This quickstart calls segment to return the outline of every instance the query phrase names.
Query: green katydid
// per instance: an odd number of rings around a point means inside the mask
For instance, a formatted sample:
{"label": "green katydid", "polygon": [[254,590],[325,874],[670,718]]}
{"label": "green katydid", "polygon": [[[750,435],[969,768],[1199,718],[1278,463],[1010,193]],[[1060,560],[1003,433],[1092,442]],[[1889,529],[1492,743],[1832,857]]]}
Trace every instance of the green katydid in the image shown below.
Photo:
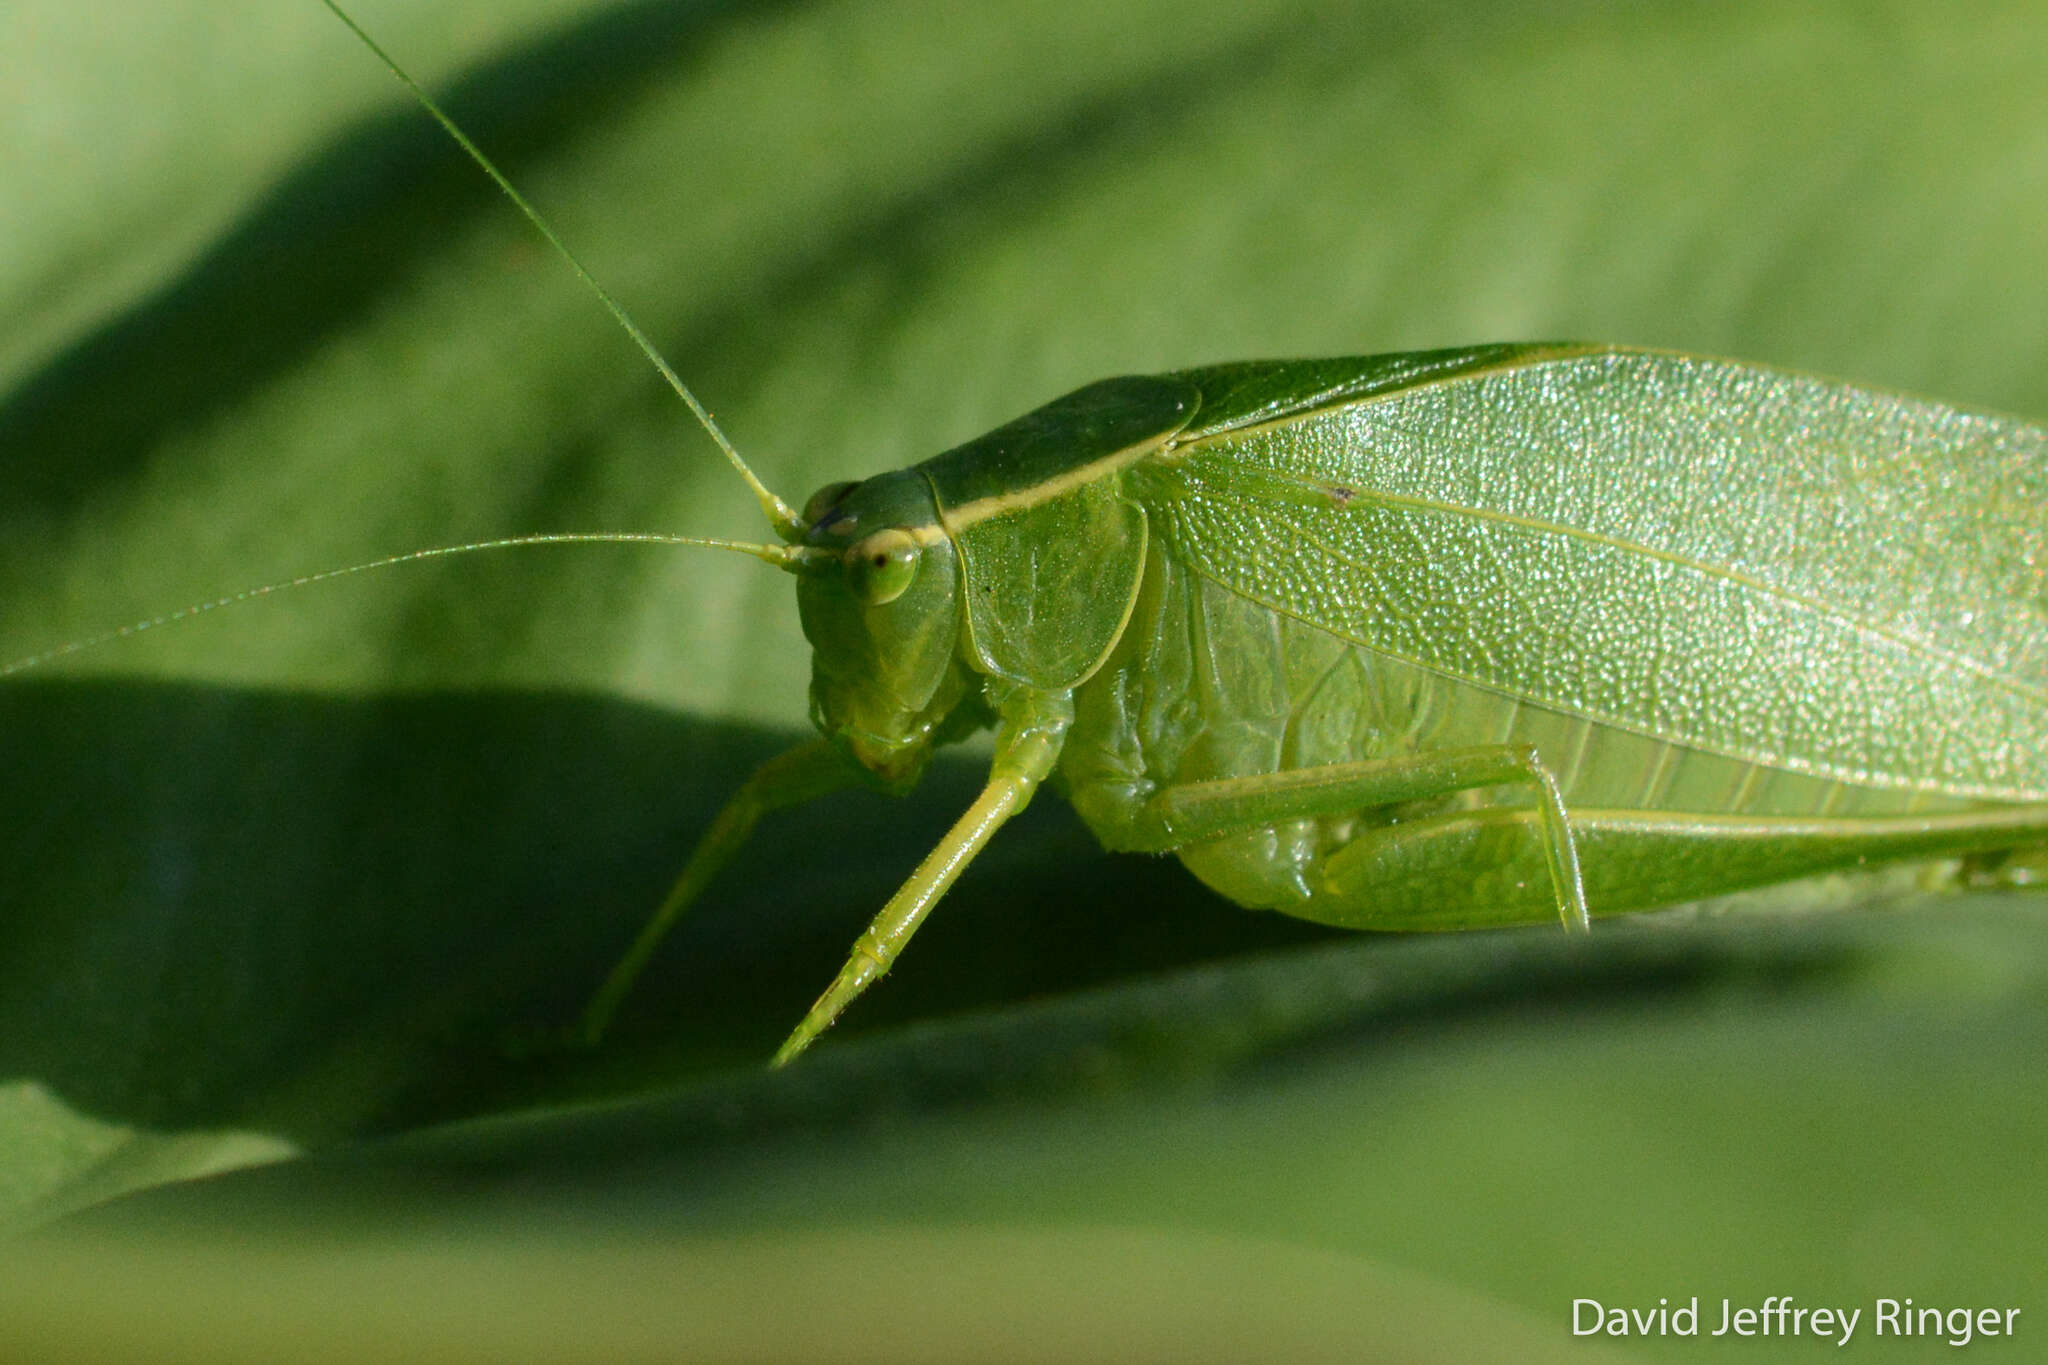
{"label": "green katydid", "polygon": [[[1109,849],[1176,853],[1201,879],[1241,904],[1353,927],[1447,927],[1612,913],[1718,894],[1868,861],[1997,851],[2048,840],[2048,431],[1727,361],[1579,346],[1488,346],[1412,355],[1235,365],[1093,384],[916,467],[822,489],[798,515],[759,481],[666,363],[598,289],[749,484],[783,543],[748,550],[792,572],[813,661],[814,739],[763,766],[731,801],[582,1021],[594,1041],[659,940],[769,811],[855,781],[905,789],[941,744],[993,725],[996,748],[987,787],[860,936],[846,965],[775,1056],[787,1063],[891,966],[926,914],[994,833],[1051,777]],[[427,95],[341,15],[560,250],[555,235]],[[1897,536],[1897,511],[1933,506],[1945,511]]]}
{"label": "green katydid", "polygon": [[1579,346],[1497,346],[1413,355],[1227,366],[1095,384],[915,468],[824,490],[799,513],[768,492],[728,447],[784,543],[740,548],[794,572],[813,661],[817,738],[761,769],[714,824],[668,900],[591,1005],[582,1032],[598,1035],[656,942],[766,811],[853,781],[907,787],[936,746],[993,724],[997,749],[987,790],[864,933],[846,968],[777,1056],[794,1057],[883,971],[963,866],[1049,776],[1109,848],[1172,853],[1237,902],[1355,927],[1445,927],[1587,917],[1686,900],[1879,859],[1950,857],[2048,842],[2048,608],[2048,433],[2028,425],[1730,362]]}
{"label": "green katydid", "polygon": [[[1176,853],[1200,878],[1239,903],[1355,928],[1447,928],[1645,909],[1879,860],[1995,852],[2048,840],[2048,747],[2039,738],[2048,652],[2048,431],[1727,361],[1590,347],[1502,346],[1360,359],[1237,365],[1094,384],[913,469],[823,490],[789,532],[814,667],[813,711],[825,736],[766,766],[742,792],[585,1021],[594,1035],[662,930],[703,887],[758,813],[859,774],[887,786],[913,782],[936,743],[993,722],[997,746],[988,788],[857,942],[848,965],[777,1055],[791,1059],[887,968],[955,875],[1049,776],[1109,849]],[[1939,504],[1947,513],[1896,535],[1895,509]],[[1635,399],[1647,388],[1668,398],[1647,421]]]}

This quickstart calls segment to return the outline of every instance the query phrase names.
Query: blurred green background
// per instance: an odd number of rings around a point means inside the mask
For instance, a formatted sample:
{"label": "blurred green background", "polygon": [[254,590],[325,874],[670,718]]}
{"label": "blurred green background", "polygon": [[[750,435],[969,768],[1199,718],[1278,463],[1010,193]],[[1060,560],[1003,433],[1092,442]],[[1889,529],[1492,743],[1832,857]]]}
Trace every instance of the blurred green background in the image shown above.
{"label": "blurred green background", "polygon": [[[1876,1295],[2040,1313],[2047,922],[2039,895],[1917,898],[1797,917],[1696,916],[1606,927],[1583,949],[1549,931],[1415,940],[1342,936],[1219,904],[1168,861],[1105,858],[1053,798],[1001,836],[892,974],[799,1069],[768,1077],[757,1066],[977,781],[969,753],[904,802],[853,795],[780,819],[663,953],[602,1053],[518,1058],[507,1040],[572,1016],[746,767],[803,729],[806,662],[786,579],[751,562],[653,549],[518,552],[325,584],[85,654],[0,686],[0,1221],[23,1230],[162,1181],[302,1152],[303,1159],[99,1207],[0,1253],[0,1349],[44,1359],[347,1357],[1151,1358],[1778,1359],[1814,1342],[1648,1340],[1606,1357],[1568,1331],[1572,1298],[1863,1306],[1857,1350],[1909,1359],[1933,1347],[1868,1337]],[[357,16],[437,92],[643,323],[784,497],[921,458],[1091,378],[1219,361],[1565,336],[1731,354],[2047,420],[2048,24],[2035,4],[1717,3],[638,3],[382,1]],[[760,535],[751,501],[594,302],[312,0],[11,1],[0,27],[0,658],[12,658],[223,592],[430,544],[549,529]]]}

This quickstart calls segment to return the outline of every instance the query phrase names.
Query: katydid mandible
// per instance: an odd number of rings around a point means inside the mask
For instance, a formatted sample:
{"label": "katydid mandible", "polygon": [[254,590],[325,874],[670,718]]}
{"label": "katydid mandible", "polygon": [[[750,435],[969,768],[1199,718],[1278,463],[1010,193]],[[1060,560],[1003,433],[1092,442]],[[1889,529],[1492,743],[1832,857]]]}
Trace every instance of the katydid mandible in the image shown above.
{"label": "katydid mandible", "polygon": [[1497,345],[1361,358],[1247,363],[1099,381],[920,465],[823,489],[799,511],[766,489],[651,345],[478,149],[331,0],[327,1],[570,261],[691,408],[759,499],[779,545],[656,538],[744,551],[792,573],[813,661],[810,708],[820,734],[760,768],[713,822],[667,898],[591,1002],[577,1032],[599,1038],[660,940],[770,812],[854,783],[903,792],[942,745],[994,728],[987,786],[858,939],[843,969],[774,1057],[786,1064],[891,967],[924,917],[992,836],[1050,779],[1109,850],[1176,854],[1202,880],[1237,903],[1351,928],[1436,929],[1589,918],[1688,901],[1876,862],[1989,856],[2048,844],[2048,429],[1729,360],[1574,344]]}

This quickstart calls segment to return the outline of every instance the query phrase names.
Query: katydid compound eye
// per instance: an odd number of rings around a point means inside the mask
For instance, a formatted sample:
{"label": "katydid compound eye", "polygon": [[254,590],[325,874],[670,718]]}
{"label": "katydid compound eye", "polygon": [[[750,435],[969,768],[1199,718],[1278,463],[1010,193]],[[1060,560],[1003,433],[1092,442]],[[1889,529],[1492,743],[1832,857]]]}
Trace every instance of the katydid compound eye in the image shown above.
{"label": "katydid compound eye", "polygon": [[882,605],[901,595],[913,580],[921,550],[915,538],[902,528],[889,528],[872,534],[853,544],[844,554],[849,584],[856,597],[868,606]]}
{"label": "katydid compound eye", "polygon": [[801,518],[807,526],[814,526],[827,518],[836,506],[857,484],[852,481],[838,481],[826,485],[813,494],[804,507]]}

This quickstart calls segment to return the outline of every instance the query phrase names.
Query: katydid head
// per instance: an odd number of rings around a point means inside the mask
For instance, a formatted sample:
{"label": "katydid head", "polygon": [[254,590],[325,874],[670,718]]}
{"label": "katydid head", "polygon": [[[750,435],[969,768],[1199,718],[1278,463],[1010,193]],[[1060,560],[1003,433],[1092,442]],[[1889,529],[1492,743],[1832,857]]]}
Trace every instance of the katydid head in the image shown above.
{"label": "katydid head", "polygon": [[861,482],[828,485],[807,504],[798,596],[803,629],[813,648],[812,712],[819,729],[863,768],[893,788],[914,783],[930,754],[934,733],[967,694],[973,676],[960,659],[959,565],[952,544],[941,528],[929,483],[916,471],[896,471]]}

